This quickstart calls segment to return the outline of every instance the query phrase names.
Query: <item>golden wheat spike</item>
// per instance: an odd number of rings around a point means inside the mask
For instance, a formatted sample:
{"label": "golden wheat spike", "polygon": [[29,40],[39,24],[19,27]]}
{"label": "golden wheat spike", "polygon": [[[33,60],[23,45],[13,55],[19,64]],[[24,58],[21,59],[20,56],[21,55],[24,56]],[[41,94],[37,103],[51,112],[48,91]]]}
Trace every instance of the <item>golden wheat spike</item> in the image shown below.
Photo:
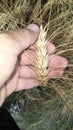
{"label": "golden wheat spike", "polygon": [[47,58],[48,56],[47,47],[47,43],[46,39],[47,31],[44,30],[41,24],[40,29],[40,31],[38,39],[36,42],[35,46],[36,50],[36,63],[35,67],[36,65],[36,70],[37,78],[39,82],[39,85],[43,86],[47,86],[47,82],[49,77],[48,76],[49,70],[48,66],[48,62]]}

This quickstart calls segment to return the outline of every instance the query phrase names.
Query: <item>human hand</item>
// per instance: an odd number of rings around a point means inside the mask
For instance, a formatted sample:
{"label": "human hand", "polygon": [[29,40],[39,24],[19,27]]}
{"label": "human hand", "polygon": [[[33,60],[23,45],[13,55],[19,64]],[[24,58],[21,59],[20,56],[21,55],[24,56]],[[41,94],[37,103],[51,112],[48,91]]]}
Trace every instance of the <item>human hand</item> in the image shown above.
{"label": "human hand", "polygon": [[[1,99],[0,103],[1,105],[5,98],[6,97],[12,93],[12,92],[24,89],[32,88],[37,86],[39,85],[36,79],[36,75],[34,71],[33,65],[33,61],[35,61],[35,52],[34,48],[32,44],[34,43],[37,38],[39,30],[37,26],[35,25],[29,25],[27,28],[19,31],[14,31],[3,33],[0,36],[0,52],[1,50],[0,57],[1,57],[0,64],[0,73],[2,74],[0,78],[1,94]],[[65,58],[58,56],[53,56],[50,60],[49,64],[49,68],[61,66],[63,66],[63,68],[54,69],[50,71],[49,76],[50,78],[58,76],[62,76],[64,71],[64,69],[67,65],[67,60]],[[51,43],[48,42],[48,53],[52,56],[54,54],[55,50],[55,46]]]}
{"label": "human hand", "polygon": [[[22,80],[19,75],[19,73],[21,66],[19,65],[20,63],[19,57],[20,53],[22,55],[21,53],[35,42],[37,38],[39,33],[39,29],[37,25],[32,24],[28,26],[27,27],[27,28],[19,30],[13,31],[4,32],[0,32],[0,105],[1,105],[6,97],[16,90],[18,90],[20,87],[19,83],[20,84],[22,84],[23,81],[20,80]],[[24,78],[24,90],[27,83],[27,79],[30,83],[29,83],[31,86],[33,79],[29,81],[28,79],[29,75],[28,74],[26,81]],[[35,82],[34,85],[35,87]]]}

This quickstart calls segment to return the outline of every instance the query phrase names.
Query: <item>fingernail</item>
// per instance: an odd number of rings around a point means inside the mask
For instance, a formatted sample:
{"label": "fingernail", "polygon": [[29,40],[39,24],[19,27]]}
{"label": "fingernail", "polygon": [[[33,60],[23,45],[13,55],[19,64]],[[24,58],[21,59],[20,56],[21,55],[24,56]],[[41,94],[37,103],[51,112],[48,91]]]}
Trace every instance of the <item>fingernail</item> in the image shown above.
{"label": "fingernail", "polygon": [[39,27],[35,24],[30,24],[26,27],[29,29],[30,29],[35,32],[39,32]]}

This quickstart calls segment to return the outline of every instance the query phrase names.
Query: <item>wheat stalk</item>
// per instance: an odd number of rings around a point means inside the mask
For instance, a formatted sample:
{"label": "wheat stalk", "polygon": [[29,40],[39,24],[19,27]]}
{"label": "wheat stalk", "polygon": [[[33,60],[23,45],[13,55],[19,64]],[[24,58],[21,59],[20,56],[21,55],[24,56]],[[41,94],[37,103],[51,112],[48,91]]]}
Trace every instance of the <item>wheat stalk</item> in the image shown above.
{"label": "wheat stalk", "polygon": [[41,24],[40,29],[40,31],[38,39],[36,42],[35,46],[36,52],[36,63],[35,67],[36,65],[36,70],[37,78],[39,82],[39,85],[44,86],[48,85],[47,84],[48,78],[49,80],[49,74],[48,76],[49,72],[48,64],[48,60],[47,56],[48,58],[47,44],[46,37],[47,33],[48,32],[44,30]]}

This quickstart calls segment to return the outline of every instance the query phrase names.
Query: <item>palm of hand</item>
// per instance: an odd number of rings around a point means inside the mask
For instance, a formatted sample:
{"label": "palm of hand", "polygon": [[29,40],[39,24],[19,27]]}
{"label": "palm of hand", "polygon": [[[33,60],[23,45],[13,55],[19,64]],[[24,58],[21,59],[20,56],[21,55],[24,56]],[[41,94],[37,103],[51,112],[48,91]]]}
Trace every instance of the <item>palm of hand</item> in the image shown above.
{"label": "palm of hand", "polygon": [[[35,52],[33,46],[31,47],[26,50],[21,54],[20,54],[18,59],[16,65],[12,74],[8,80],[6,84],[7,94],[8,95],[10,94],[14,91],[22,90],[23,89],[27,89],[35,87],[39,85],[37,80],[36,79],[36,75],[34,70],[33,61],[35,61]],[[67,60],[64,58],[60,56],[53,56],[53,59],[52,57],[49,64],[49,68],[61,66],[64,66],[61,68],[54,69],[50,71],[49,76],[50,78],[55,77],[62,76],[65,68],[67,65]],[[51,43],[49,44],[48,45],[48,52],[50,55],[50,56],[54,55],[55,50],[55,46]],[[14,63],[14,60],[13,61]]]}

